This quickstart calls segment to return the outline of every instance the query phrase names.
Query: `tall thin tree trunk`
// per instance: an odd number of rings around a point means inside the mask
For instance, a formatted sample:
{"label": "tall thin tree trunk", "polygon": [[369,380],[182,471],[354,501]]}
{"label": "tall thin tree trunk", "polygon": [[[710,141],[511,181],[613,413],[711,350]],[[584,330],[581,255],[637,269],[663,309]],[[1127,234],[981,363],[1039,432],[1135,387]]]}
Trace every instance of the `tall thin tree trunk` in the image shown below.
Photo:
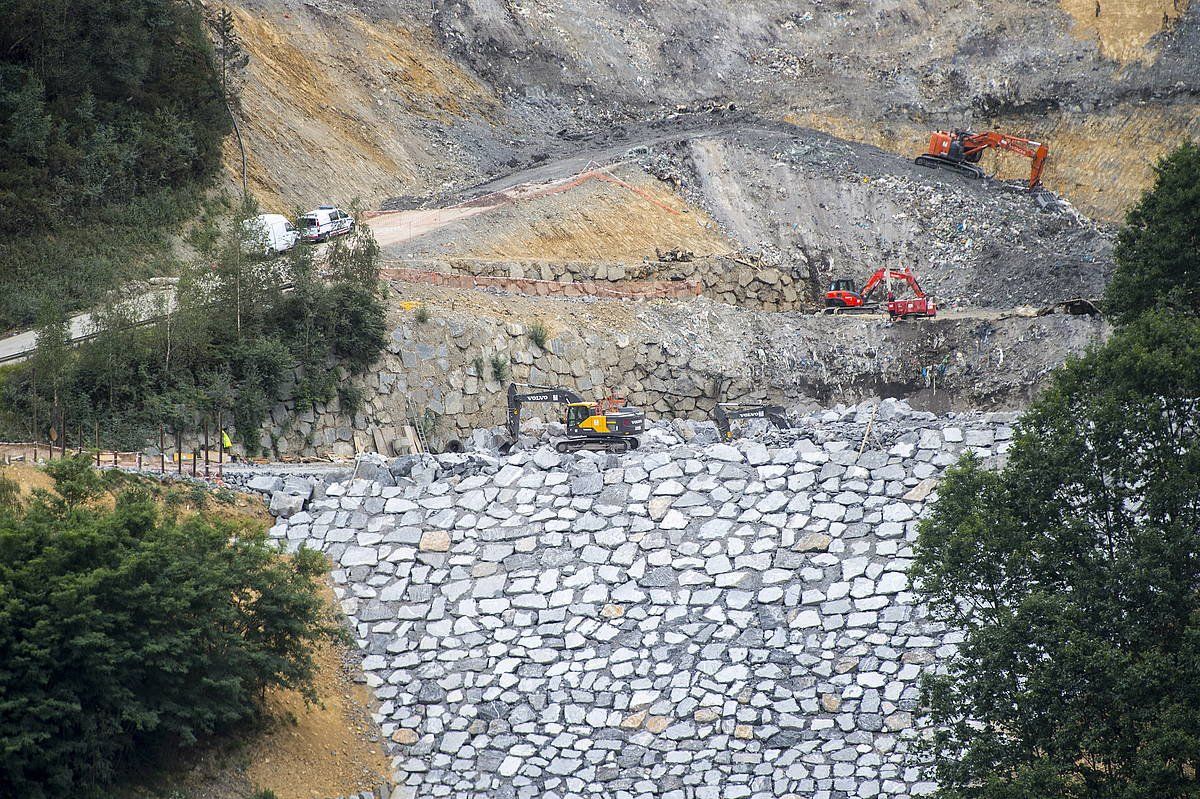
{"label": "tall thin tree trunk", "polygon": [[238,122],[230,104],[227,83],[227,65],[229,45],[228,41],[222,41],[221,46],[221,62],[222,98],[233,125],[241,159],[241,171],[243,195],[243,203],[248,200],[247,162],[246,151]]}
{"label": "tall thin tree trunk", "polygon": [[243,202],[246,203],[248,199],[247,160],[246,151],[238,123],[226,98],[225,103],[233,125],[240,153],[241,163],[241,174],[243,194]]}
{"label": "tall thin tree trunk", "polygon": [[164,372],[169,373],[171,352],[171,315],[169,301],[168,299],[168,303],[166,319],[166,332],[167,336],[166,347],[166,352],[164,368]]}

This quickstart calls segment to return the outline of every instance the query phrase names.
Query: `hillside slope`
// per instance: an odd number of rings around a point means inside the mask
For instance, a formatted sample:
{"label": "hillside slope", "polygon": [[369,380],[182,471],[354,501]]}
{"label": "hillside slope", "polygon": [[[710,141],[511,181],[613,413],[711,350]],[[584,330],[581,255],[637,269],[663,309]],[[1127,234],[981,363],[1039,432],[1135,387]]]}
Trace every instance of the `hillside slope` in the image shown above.
{"label": "hillside slope", "polygon": [[[1046,181],[1091,214],[1113,219],[1148,182],[1152,159],[1184,135],[1200,135],[1200,9],[1183,0],[1103,1],[1097,16],[1094,0],[932,4],[919,0],[870,0],[866,3],[658,0],[441,0],[390,2],[319,0],[242,0],[238,23],[251,56],[242,108],[250,124],[256,187],[285,206],[327,197],[345,202],[356,195],[371,204],[391,195],[425,195],[467,185],[575,148],[622,126],[669,115],[678,108],[737,108],[770,119],[785,119],[911,156],[929,128],[962,125],[1007,127],[1049,141],[1054,149]],[[1026,165],[1008,157],[984,165],[1010,175]]]}

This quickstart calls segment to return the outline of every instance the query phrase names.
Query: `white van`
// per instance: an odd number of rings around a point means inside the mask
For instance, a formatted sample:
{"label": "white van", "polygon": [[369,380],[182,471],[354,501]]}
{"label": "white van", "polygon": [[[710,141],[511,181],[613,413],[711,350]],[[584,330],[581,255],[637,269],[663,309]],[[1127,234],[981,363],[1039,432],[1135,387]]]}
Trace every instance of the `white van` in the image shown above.
{"label": "white van", "polygon": [[326,241],[335,236],[349,233],[354,230],[355,223],[351,216],[339,208],[327,205],[322,205],[299,218],[298,225],[301,231],[301,237],[306,242],[321,242]]}
{"label": "white van", "polygon": [[268,255],[285,252],[293,248],[299,240],[300,235],[295,226],[285,217],[279,214],[261,214],[245,221],[246,229],[253,243],[251,249]]}

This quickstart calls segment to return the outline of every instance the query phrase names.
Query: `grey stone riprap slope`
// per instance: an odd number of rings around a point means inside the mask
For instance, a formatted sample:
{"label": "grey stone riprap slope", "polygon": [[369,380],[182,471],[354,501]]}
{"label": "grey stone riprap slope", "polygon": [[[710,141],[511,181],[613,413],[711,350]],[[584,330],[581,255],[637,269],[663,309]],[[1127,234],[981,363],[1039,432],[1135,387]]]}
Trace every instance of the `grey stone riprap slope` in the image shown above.
{"label": "grey stone riprap slope", "polygon": [[362,465],[355,479],[324,484],[270,531],[288,547],[318,547],[333,561],[335,590],[364,654],[363,669],[379,703],[377,715],[394,761],[397,796],[516,797],[902,797],[928,793],[912,754],[919,675],[950,654],[958,638],[919,608],[906,577],[918,519],[935,495],[937,477],[969,446],[986,459],[1001,457],[1012,436],[1008,415],[974,415],[952,419],[900,414],[883,449],[859,451],[860,439],[819,433],[772,448],[759,441],[677,446],[622,455],[560,455],[545,447],[501,458],[478,454],[440,456],[451,476],[434,459]]}

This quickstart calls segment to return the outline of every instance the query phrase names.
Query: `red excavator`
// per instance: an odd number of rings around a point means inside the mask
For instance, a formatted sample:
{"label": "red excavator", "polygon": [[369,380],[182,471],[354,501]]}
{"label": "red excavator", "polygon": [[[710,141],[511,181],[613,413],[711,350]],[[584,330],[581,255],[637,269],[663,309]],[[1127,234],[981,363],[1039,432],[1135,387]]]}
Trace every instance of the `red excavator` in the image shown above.
{"label": "red excavator", "polygon": [[[869,303],[870,296],[880,283],[886,283],[888,290],[886,309],[891,318],[924,317],[936,317],[936,303],[925,294],[912,271],[907,267],[903,270],[877,269],[860,291],[856,291],[852,278],[838,278],[832,282],[827,292],[825,313],[860,313],[877,311],[880,307],[879,303]],[[891,289],[891,281],[898,281],[907,284],[915,295],[915,299],[897,300]]]}
{"label": "red excavator", "polygon": [[992,148],[1014,152],[1032,159],[1031,172],[1028,186],[1031,191],[1038,186],[1048,153],[1048,146],[1038,142],[993,131],[977,133],[967,130],[956,129],[952,131],[936,131],[931,134],[928,151],[915,159],[915,163],[928,167],[949,169],[963,175],[976,179],[985,177],[984,171],[978,164],[985,149]]}

